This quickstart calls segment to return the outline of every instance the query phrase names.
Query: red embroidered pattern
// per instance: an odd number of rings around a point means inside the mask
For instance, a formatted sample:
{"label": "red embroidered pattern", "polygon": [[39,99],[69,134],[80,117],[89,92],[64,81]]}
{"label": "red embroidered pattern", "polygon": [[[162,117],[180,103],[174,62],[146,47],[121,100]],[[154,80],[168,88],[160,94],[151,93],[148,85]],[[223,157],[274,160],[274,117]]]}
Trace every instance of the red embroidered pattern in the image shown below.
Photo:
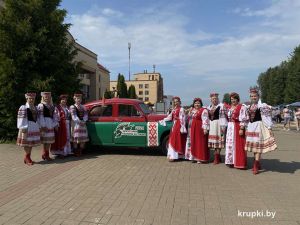
{"label": "red embroidered pattern", "polygon": [[158,127],[157,122],[148,122],[148,146],[158,146]]}

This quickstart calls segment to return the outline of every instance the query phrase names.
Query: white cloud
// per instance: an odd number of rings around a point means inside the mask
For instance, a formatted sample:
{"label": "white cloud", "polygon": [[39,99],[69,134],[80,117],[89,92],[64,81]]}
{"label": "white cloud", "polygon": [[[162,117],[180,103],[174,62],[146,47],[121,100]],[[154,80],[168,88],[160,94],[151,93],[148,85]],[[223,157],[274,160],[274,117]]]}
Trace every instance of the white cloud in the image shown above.
{"label": "white cloud", "polygon": [[[271,66],[278,65],[281,61],[285,60],[294,47],[299,44],[300,36],[298,29],[300,22],[300,6],[299,1],[287,0],[289,1],[278,1],[266,9],[254,11],[249,8],[242,9],[238,7],[231,12],[250,17],[255,16],[261,17],[260,21],[248,27],[244,27],[238,36],[221,36],[217,34],[213,34],[197,29],[192,33],[185,30],[189,19],[169,9],[156,10],[149,8],[125,19],[123,13],[109,8],[91,12],[81,15],[72,15],[69,20],[73,25],[70,31],[80,43],[98,54],[99,61],[111,71],[113,80],[118,72],[122,72],[126,74],[128,62],[128,54],[127,43],[132,42],[132,59],[134,68],[143,68],[135,73],[143,70],[147,66],[157,65],[157,69],[162,68],[169,68],[161,71],[165,78],[165,90],[170,91],[176,90],[180,93],[170,93],[192,98],[191,93],[197,93],[197,85],[201,80],[201,94],[209,93],[212,89],[226,91],[224,87],[233,88],[237,86],[237,91],[241,90],[255,84],[258,74]],[[182,82],[175,79],[181,79],[183,74],[187,82],[192,87],[182,90]]]}

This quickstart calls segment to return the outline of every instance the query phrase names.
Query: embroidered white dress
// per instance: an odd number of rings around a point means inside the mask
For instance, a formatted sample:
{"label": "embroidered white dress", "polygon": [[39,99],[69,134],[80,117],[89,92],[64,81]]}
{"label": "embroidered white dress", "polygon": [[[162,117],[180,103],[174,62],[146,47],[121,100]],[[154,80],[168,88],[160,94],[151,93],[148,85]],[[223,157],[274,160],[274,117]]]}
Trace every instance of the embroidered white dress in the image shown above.
{"label": "embroidered white dress", "polygon": [[58,127],[58,119],[56,115],[54,113],[54,106],[41,103],[38,106],[39,115],[40,121],[40,127],[45,129],[41,131],[41,142],[44,144],[51,144],[55,142],[55,136],[54,129],[57,125]]}
{"label": "embroidered white dress", "polygon": [[71,121],[71,141],[75,143],[80,143],[87,142],[89,141],[87,129],[86,124],[87,119],[88,121],[88,114],[84,106],[82,105],[73,105],[71,106],[70,107],[70,111],[72,120]]}
{"label": "embroidered white dress", "polygon": [[211,105],[206,108],[210,111],[209,112],[210,126],[208,140],[208,147],[214,149],[219,149],[224,148],[225,144],[225,142],[224,138],[225,134],[221,132],[222,129],[225,133],[225,129],[227,125],[227,118],[226,116],[227,110],[223,103],[219,103],[219,104],[215,106]]}
{"label": "embroidered white dress", "polygon": [[[38,111],[36,107],[30,108],[29,104],[27,102],[26,104],[21,106],[18,111],[17,123],[17,127],[19,130],[17,140],[17,145],[24,147],[32,147],[37,146],[41,144],[40,137],[40,126],[39,122]],[[22,132],[22,130],[26,130],[26,132]]]}
{"label": "embroidered white dress", "polygon": [[271,107],[264,103],[259,103],[257,104],[253,104],[249,106],[247,111],[249,115],[249,121],[246,132],[246,141],[245,150],[247,151],[260,153],[264,153],[275,150],[277,147],[275,139],[269,130],[272,128],[273,124],[271,116]]}

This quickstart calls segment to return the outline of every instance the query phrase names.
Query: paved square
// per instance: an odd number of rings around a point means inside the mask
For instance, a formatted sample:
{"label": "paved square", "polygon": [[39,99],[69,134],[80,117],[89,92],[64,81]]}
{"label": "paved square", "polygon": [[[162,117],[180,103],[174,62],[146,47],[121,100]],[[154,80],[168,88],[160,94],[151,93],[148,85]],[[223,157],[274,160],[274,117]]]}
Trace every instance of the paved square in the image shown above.
{"label": "paved square", "polygon": [[209,224],[216,225],[255,224],[300,225],[300,133],[295,131],[286,132],[277,127],[275,134],[279,147],[278,151],[263,155],[262,165],[265,171],[255,176],[251,174],[252,155],[248,153],[248,170],[229,169],[223,164],[218,165],[208,164],[195,164],[185,161],[168,163],[166,157],[150,150],[126,149],[111,149],[92,151],[80,158],[71,157],[64,159],[57,159],[49,163],[41,161],[39,148],[34,149],[32,159],[37,162],[32,168],[23,164],[23,150],[15,145],[1,144],[0,150],[0,224],[10,225],[19,224],[37,225],[44,224],[68,224],[73,225],[104,224],[111,225],[115,224],[124,225],[178,225]]}

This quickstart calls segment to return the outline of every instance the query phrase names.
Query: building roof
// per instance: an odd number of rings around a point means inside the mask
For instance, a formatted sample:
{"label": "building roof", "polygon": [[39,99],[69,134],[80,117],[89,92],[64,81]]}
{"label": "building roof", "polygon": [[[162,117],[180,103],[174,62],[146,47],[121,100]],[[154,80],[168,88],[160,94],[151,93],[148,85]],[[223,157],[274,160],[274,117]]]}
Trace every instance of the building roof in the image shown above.
{"label": "building roof", "polygon": [[104,67],[104,66],[99,63],[97,63],[98,68],[106,71],[109,73],[110,73],[110,71]]}

